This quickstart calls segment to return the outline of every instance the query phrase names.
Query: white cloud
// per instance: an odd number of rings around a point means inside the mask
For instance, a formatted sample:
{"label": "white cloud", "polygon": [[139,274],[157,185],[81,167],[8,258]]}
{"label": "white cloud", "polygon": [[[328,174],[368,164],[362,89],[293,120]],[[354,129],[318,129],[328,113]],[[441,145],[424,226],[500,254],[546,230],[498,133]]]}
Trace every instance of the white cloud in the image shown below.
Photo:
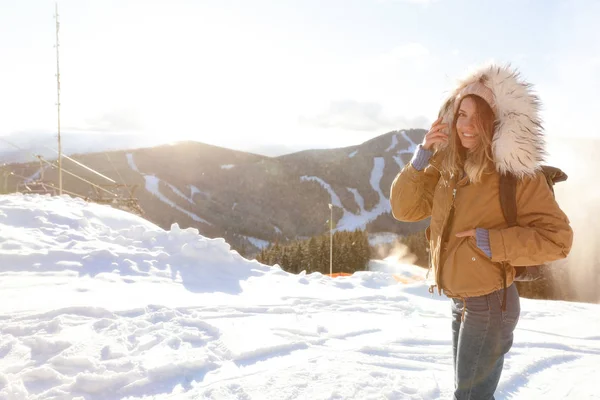
{"label": "white cloud", "polygon": [[345,100],[332,102],[327,110],[313,117],[306,117],[302,116],[300,119],[301,124],[314,126],[320,128],[337,128],[356,131],[367,131],[384,133],[384,131],[405,128],[421,126],[425,123],[426,118],[421,116],[414,118],[408,118],[400,116],[391,117],[386,114],[382,105],[378,103],[364,102],[360,102],[352,100]]}
{"label": "white cloud", "polygon": [[137,112],[133,110],[120,109],[107,112],[97,117],[93,117],[86,120],[87,126],[78,129],[86,130],[110,132],[136,131],[142,128]]}

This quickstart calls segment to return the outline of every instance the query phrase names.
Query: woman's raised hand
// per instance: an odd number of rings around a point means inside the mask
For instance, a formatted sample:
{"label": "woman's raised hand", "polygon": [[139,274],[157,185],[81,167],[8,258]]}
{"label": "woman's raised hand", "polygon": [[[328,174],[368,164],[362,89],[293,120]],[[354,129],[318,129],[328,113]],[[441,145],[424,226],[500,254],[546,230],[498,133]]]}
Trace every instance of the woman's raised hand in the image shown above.
{"label": "woman's raised hand", "polygon": [[432,149],[433,145],[437,143],[447,143],[448,137],[447,130],[448,124],[441,123],[443,117],[439,117],[432,125],[431,128],[424,138],[422,143],[422,147],[427,150]]}

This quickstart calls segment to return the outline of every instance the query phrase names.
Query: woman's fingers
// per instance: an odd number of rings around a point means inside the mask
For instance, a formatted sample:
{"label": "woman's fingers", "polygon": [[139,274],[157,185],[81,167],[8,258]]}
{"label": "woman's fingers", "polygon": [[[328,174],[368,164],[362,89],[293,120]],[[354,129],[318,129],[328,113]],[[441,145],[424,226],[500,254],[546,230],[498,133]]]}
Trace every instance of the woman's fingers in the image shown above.
{"label": "woman's fingers", "polygon": [[434,136],[431,136],[430,139],[432,141],[447,141],[448,139],[447,135],[443,134],[438,134]]}
{"label": "woman's fingers", "polygon": [[437,143],[441,143],[447,141],[448,137],[446,132],[447,130],[448,124],[442,123],[442,117],[439,117],[432,125],[430,130],[425,136],[423,142],[423,147],[428,150],[432,147],[433,144]]}
{"label": "woman's fingers", "polygon": [[427,134],[424,140],[423,147],[428,150],[431,149],[432,145],[436,143],[444,143],[448,141],[448,137],[445,133],[437,132],[435,133]]}
{"label": "woman's fingers", "polygon": [[439,124],[435,126],[429,131],[432,132],[436,132],[444,130],[447,128],[448,124]]}
{"label": "woman's fingers", "polygon": [[440,131],[436,132],[429,133],[426,135],[426,139],[441,138],[447,139],[448,137],[448,136],[445,132],[441,132]]}
{"label": "woman's fingers", "polygon": [[444,143],[448,141],[447,137],[443,136],[438,136],[430,139],[429,142],[429,143],[433,144],[434,143]]}

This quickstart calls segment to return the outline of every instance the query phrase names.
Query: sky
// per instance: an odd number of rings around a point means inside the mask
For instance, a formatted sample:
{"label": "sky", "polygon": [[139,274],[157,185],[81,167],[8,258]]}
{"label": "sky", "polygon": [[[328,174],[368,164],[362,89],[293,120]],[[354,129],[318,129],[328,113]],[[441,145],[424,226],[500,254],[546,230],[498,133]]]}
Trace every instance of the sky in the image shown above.
{"label": "sky", "polygon": [[[511,63],[534,85],[543,102],[543,115],[548,136],[600,137],[600,129],[592,118],[600,106],[600,31],[593,26],[600,18],[600,3],[593,0],[570,1],[382,0],[246,0],[160,1],[112,0],[95,1],[58,1],[60,25],[61,118],[62,132],[72,134],[135,135],[143,141],[166,142],[192,140],[246,150],[258,148],[296,149],[352,146],[395,129],[424,128],[432,123],[445,94],[468,68],[487,62]],[[41,133],[56,135],[56,67],[54,1],[42,0],[0,0],[0,50],[3,61],[0,65],[0,136],[15,138]]]}
{"label": "sky", "polygon": [[[401,263],[394,257],[370,262],[370,271],[360,271],[349,277],[333,278],[317,273],[296,275],[243,258],[222,239],[203,238],[194,228],[164,230],[133,214],[66,196],[10,195],[0,197],[0,399],[142,400],[191,399],[239,400],[243,399],[390,400],[450,398],[454,388],[449,299],[428,293],[423,268]],[[597,380],[600,369],[600,304],[521,299],[521,313],[512,349],[505,358],[503,373],[494,398],[499,399],[583,400],[597,398]]]}

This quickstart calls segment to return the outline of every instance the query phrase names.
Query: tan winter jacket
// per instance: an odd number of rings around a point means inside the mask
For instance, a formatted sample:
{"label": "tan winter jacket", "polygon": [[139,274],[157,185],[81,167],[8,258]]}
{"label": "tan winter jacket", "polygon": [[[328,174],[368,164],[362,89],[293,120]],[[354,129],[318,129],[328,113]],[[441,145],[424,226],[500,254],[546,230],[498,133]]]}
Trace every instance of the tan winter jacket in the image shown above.
{"label": "tan winter jacket", "polygon": [[[480,81],[490,88],[494,94],[495,103],[493,107],[500,122],[495,132],[492,148],[497,171],[486,174],[478,184],[470,183],[466,177],[460,180],[441,170],[440,160],[443,149],[439,149],[430,160],[430,164],[422,171],[416,170],[410,163],[405,166],[393,182],[390,197],[392,212],[395,218],[401,221],[418,221],[431,216],[431,223],[427,233],[430,242],[431,266],[438,289],[450,297],[468,297],[485,295],[502,288],[505,268],[508,287],[514,280],[514,266],[536,265],[567,257],[572,245],[573,233],[566,215],[561,211],[545,178],[540,170],[544,145],[538,114],[538,99],[531,93],[529,85],[520,81],[518,75],[507,67],[488,66],[475,72],[461,82],[445,103],[440,112],[448,124],[453,122],[453,103],[461,89],[475,81]],[[509,228],[502,212],[499,197],[499,176],[507,170],[519,177],[517,185],[517,226]],[[456,233],[467,231],[476,228],[488,228],[492,259],[477,247],[475,237],[456,237]],[[441,236],[453,201],[455,213],[447,244],[442,247]]]}

